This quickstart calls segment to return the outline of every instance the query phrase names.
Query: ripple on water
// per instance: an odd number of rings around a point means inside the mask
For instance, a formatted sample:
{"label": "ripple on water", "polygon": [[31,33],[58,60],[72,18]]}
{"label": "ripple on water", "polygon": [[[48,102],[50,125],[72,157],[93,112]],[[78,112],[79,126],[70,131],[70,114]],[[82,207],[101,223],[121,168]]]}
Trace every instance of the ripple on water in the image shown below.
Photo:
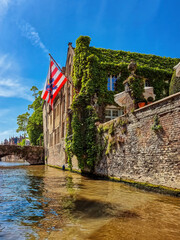
{"label": "ripple on water", "polygon": [[82,176],[62,171],[44,166],[15,166],[17,167],[0,168],[0,187],[1,191],[0,200],[0,239],[57,239],[80,240],[89,239],[98,240],[102,239],[123,240],[135,239],[140,240],[150,240],[154,239],[161,240],[176,240],[180,239],[179,228],[180,230],[180,203],[178,198],[169,197],[157,194],[147,193],[119,183],[97,180],[91,180]]}

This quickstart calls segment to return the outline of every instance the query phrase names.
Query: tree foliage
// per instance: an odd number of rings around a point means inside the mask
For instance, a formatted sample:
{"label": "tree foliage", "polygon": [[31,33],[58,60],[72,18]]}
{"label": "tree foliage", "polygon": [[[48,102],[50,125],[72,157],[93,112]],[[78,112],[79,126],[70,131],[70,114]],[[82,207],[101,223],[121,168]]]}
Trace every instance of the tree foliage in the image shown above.
{"label": "tree foliage", "polygon": [[18,127],[17,132],[22,131],[26,132],[32,145],[43,145],[43,100],[41,97],[42,91],[38,91],[38,88],[34,86],[30,90],[34,93],[32,94],[35,98],[35,99],[32,104],[28,106],[28,109],[30,112],[31,113],[27,112],[24,114],[20,115],[17,117],[17,121]]}
{"label": "tree foliage", "polygon": [[19,143],[17,144],[22,147],[25,146],[26,139],[21,139],[23,140]]}
{"label": "tree foliage", "polygon": [[37,93],[38,89],[36,86],[32,86],[32,88],[30,90],[34,93],[31,95],[35,97],[35,99],[36,99],[38,95],[38,91]]}
{"label": "tree foliage", "polygon": [[24,132],[24,136],[28,135],[27,134],[27,127],[30,114],[27,112],[23,114],[22,114],[17,117],[17,121],[18,127],[16,131],[16,132],[20,132],[20,131]]}

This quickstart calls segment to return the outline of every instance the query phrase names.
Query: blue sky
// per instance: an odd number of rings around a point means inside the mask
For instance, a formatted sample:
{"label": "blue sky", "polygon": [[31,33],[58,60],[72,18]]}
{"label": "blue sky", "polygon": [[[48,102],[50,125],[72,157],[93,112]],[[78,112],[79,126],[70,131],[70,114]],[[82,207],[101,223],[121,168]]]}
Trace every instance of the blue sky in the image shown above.
{"label": "blue sky", "polygon": [[48,51],[52,54],[55,59],[61,66],[65,66],[68,42],[72,42],[74,47],[77,38],[81,35],[87,35],[91,37],[91,46],[153,54],[170,57],[180,57],[180,47],[179,43],[180,35],[180,19],[179,15],[180,7],[180,0],[67,0],[0,0],[0,142],[10,136],[16,135],[17,123],[16,125],[17,116],[27,111],[27,107],[33,99],[31,95],[30,89],[32,85],[36,85],[40,89],[42,89],[46,78],[49,62]]}

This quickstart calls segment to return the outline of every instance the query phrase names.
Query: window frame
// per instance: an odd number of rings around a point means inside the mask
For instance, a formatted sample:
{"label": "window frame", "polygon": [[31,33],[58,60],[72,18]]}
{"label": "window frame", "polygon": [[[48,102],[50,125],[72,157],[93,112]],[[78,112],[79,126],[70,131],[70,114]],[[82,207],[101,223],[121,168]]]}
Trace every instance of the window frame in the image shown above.
{"label": "window frame", "polygon": [[[123,109],[110,108],[106,108],[108,109],[105,109],[105,121],[109,121],[114,119],[124,114],[123,111]],[[113,111],[117,111],[118,115],[119,116],[113,116]],[[110,115],[106,115],[106,111],[110,111]]]}
{"label": "window frame", "polygon": [[[115,91],[115,83],[117,82],[118,76],[116,75],[108,75],[108,81],[107,85],[108,91]],[[113,79],[114,78],[117,80],[113,81]],[[109,88],[110,86],[110,90]]]}

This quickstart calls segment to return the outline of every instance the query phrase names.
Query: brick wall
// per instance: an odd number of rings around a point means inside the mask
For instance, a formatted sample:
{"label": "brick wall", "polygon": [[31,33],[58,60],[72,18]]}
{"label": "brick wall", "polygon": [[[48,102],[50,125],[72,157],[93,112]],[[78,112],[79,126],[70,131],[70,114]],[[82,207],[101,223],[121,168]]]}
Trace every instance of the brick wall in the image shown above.
{"label": "brick wall", "polygon": [[[102,125],[105,130],[113,123],[115,127],[115,132],[113,136],[109,135],[107,130],[103,137],[107,139],[108,137],[108,142],[112,142],[111,147],[107,152],[107,146],[105,147],[102,159],[99,159],[95,167],[95,172],[96,174],[133,180],[141,182],[146,182],[180,189],[180,93],[177,93],[154,103],[137,110],[127,116],[121,117],[106,123]],[[154,115],[158,115],[158,116],[162,129],[156,131],[152,130],[152,126],[154,123]],[[122,120],[128,122],[123,127]]]}

